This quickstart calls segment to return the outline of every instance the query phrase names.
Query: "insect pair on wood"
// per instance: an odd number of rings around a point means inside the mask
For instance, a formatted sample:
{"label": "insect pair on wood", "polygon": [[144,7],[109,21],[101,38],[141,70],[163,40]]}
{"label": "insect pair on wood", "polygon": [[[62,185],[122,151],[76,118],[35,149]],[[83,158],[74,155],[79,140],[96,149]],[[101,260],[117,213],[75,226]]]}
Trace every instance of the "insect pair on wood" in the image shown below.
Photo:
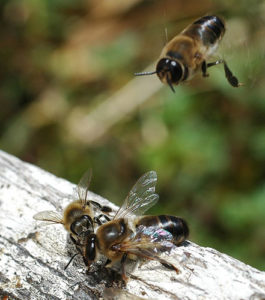
{"label": "insect pair on wood", "polygon": [[179,269],[159,256],[162,252],[169,251],[173,248],[181,244],[187,238],[189,231],[186,221],[179,217],[167,215],[150,216],[142,214],[157,202],[159,197],[155,192],[155,187],[157,180],[157,175],[155,171],[151,171],[144,174],[136,183],[130,191],[123,204],[113,217],[110,218],[111,208],[107,206],[103,206],[96,202],[88,199],[88,189],[91,177],[91,173],[87,172],[82,178],[77,188],[78,195],[78,199],[70,203],[64,210],[62,215],[55,211],[43,211],[36,214],[34,219],[57,224],[62,224],[69,233],[72,240],[76,247],[77,252],[72,258],[67,265],[68,266],[74,257],[79,254],[82,255],[84,262],[88,267],[102,256],[106,258],[105,267],[111,267],[119,261],[121,265],[121,272],[123,280],[127,281],[125,266],[127,258],[135,260],[141,258],[158,261],[164,266],[179,273]]}

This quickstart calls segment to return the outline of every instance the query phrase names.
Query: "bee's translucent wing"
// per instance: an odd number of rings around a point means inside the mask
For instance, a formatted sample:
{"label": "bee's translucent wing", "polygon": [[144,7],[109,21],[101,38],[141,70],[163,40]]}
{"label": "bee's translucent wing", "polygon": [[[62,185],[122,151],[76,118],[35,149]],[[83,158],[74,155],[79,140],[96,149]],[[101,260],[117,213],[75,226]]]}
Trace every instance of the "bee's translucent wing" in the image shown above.
{"label": "bee's translucent wing", "polygon": [[113,247],[115,251],[122,252],[135,255],[144,258],[152,260],[156,260],[164,265],[168,266],[172,269],[176,270],[177,273],[179,271],[175,266],[171,264],[159,257],[160,252],[170,251],[171,249],[176,247],[173,241],[173,237],[171,233],[161,228],[158,228],[154,226],[152,227],[139,226],[137,229],[136,235],[130,239],[118,244]]}
{"label": "bee's translucent wing", "polygon": [[173,247],[175,247],[173,243],[173,236],[169,231],[162,229],[164,228],[159,228],[156,226],[148,226],[139,225],[141,226],[137,227],[137,231],[135,235],[130,241],[130,246],[134,245],[134,247],[138,247],[143,244],[145,249],[150,248],[154,249],[158,252],[159,250],[164,251],[170,250]]}
{"label": "bee's translucent wing", "polygon": [[78,199],[82,201],[81,202],[84,209],[87,203],[87,196],[92,176],[92,169],[88,169],[90,170],[86,171],[80,180],[78,185],[77,188]]}
{"label": "bee's translucent wing", "polygon": [[125,200],[123,204],[117,212],[114,218],[115,219],[121,218],[130,215],[141,215],[148,209],[154,205],[158,200],[159,196],[155,192],[155,187],[157,180],[157,175],[155,171],[151,171],[146,173],[138,180],[129,193]]}
{"label": "bee's translucent wing", "polygon": [[41,211],[33,216],[34,219],[37,220],[49,222],[54,223],[63,224],[62,216],[58,213],[54,211]]}

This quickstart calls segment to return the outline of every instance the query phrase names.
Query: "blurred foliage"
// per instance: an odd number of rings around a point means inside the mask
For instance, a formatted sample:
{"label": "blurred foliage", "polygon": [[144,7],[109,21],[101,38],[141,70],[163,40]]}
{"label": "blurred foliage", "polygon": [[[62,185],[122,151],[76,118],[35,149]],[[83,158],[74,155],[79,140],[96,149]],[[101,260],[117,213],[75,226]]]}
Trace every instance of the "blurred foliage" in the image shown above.
{"label": "blurred foliage", "polygon": [[[152,169],[156,170],[159,176],[158,189],[161,201],[149,213],[163,213],[180,215],[186,218],[191,228],[191,239],[201,245],[214,247],[260,269],[265,269],[265,94],[264,43],[265,27],[265,6],[263,1],[205,1],[165,0],[161,1],[127,0],[104,1],[88,0],[1,0],[0,35],[1,86],[0,91],[0,140],[1,149],[76,183],[87,168],[93,167],[92,190],[118,204],[122,201],[136,180],[145,172]],[[170,39],[195,19],[210,12],[222,14],[227,22],[227,32],[217,55],[225,57],[230,67],[245,86],[233,89],[227,82],[221,66],[210,68],[210,78],[196,77],[191,81],[176,88],[176,94],[161,84],[161,90],[120,120],[92,143],[76,139],[75,130],[69,135],[69,127],[82,124],[82,118],[111,96],[133,78],[133,73],[138,72],[157,59],[166,39],[165,27]],[[124,96],[124,104],[129,105],[128,100]]]}

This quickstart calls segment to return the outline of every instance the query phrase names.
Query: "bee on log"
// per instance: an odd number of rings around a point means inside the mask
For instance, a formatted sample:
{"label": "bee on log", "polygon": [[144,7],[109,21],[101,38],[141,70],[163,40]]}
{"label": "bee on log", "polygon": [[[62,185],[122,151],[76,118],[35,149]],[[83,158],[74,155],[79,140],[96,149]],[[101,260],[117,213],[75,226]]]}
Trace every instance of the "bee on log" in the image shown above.
{"label": "bee on log", "polygon": [[209,76],[207,69],[212,66],[223,64],[226,77],[231,86],[236,87],[242,85],[230,70],[225,60],[221,59],[213,62],[207,62],[216,50],[225,32],[225,25],[224,20],[217,16],[213,15],[214,16],[205,16],[197,20],[186,28],[178,35],[168,42],[163,49],[158,62],[156,66],[156,70],[152,72],[135,73],[136,76],[149,75],[157,74],[159,78],[163,83],[168,84],[172,91],[175,92],[173,85],[177,85],[190,79],[198,72],[202,72],[202,76],[205,77]]}
{"label": "bee on log", "polygon": [[95,231],[81,237],[77,237],[75,243],[79,253],[82,255],[85,263],[88,267],[102,256],[107,258],[105,267],[112,267],[115,263],[120,262],[122,278],[126,282],[128,278],[126,275],[125,264],[127,258],[134,260],[141,258],[158,261],[164,266],[179,273],[179,271],[176,266],[163,259],[158,255],[162,252],[169,251],[173,248],[180,245],[188,237],[189,231],[186,221],[178,217],[168,215],[148,216],[142,215],[145,211],[155,204],[158,200],[158,196],[155,192],[155,187],[157,180],[156,172],[150,171],[145,174],[138,180],[129,193],[123,204],[117,212],[113,219],[99,226]]}
{"label": "bee on log", "polygon": [[36,220],[44,221],[56,224],[62,224],[66,230],[70,233],[70,237],[74,243],[79,236],[85,235],[89,232],[94,231],[94,225],[101,225],[106,222],[110,220],[109,216],[107,214],[113,210],[110,207],[101,205],[97,202],[92,200],[88,200],[88,189],[90,184],[92,173],[89,169],[82,177],[77,187],[77,197],[73,197],[78,199],[73,201],[64,209],[63,214],[61,214],[55,211],[42,211],[34,215],[33,218]]}

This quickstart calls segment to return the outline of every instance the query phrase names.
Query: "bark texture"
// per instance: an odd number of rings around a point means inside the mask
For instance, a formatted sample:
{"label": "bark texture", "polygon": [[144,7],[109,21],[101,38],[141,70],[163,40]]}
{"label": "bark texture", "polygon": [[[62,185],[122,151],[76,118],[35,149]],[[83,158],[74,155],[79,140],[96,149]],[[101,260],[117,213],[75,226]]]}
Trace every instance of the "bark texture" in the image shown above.
{"label": "bark texture", "polygon": [[[43,210],[54,210],[61,211],[72,199],[74,185],[39,168],[24,162],[10,155],[0,151],[0,296],[7,296],[11,299],[100,299],[104,290],[106,299],[111,299],[113,290],[106,290],[105,287],[119,286],[119,282],[116,278],[113,284],[113,274],[95,264],[90,273],[87,273],[80,257],[75,259],[65,272],[64,268],[75,250],[71,244],[64,228],[60,225],[41,226],[31,217],[36,213]],[[137,299],[137,297],[149,299],[250,299],[254,300],[265,299],[265,273],[258,270],[212,248],[202,247],[190,242],[185,246],[179,247],[170,253],[170,255],[164,254],[163,258],[168,260],[180,269],[180,275],[165,268],[156,262],[148,262],[140,263],[131,274],[131,278],[126,286],[117,297],[117,299]],[[114,205],[96,194],[90,193],[90,199],[117,209]]]}

